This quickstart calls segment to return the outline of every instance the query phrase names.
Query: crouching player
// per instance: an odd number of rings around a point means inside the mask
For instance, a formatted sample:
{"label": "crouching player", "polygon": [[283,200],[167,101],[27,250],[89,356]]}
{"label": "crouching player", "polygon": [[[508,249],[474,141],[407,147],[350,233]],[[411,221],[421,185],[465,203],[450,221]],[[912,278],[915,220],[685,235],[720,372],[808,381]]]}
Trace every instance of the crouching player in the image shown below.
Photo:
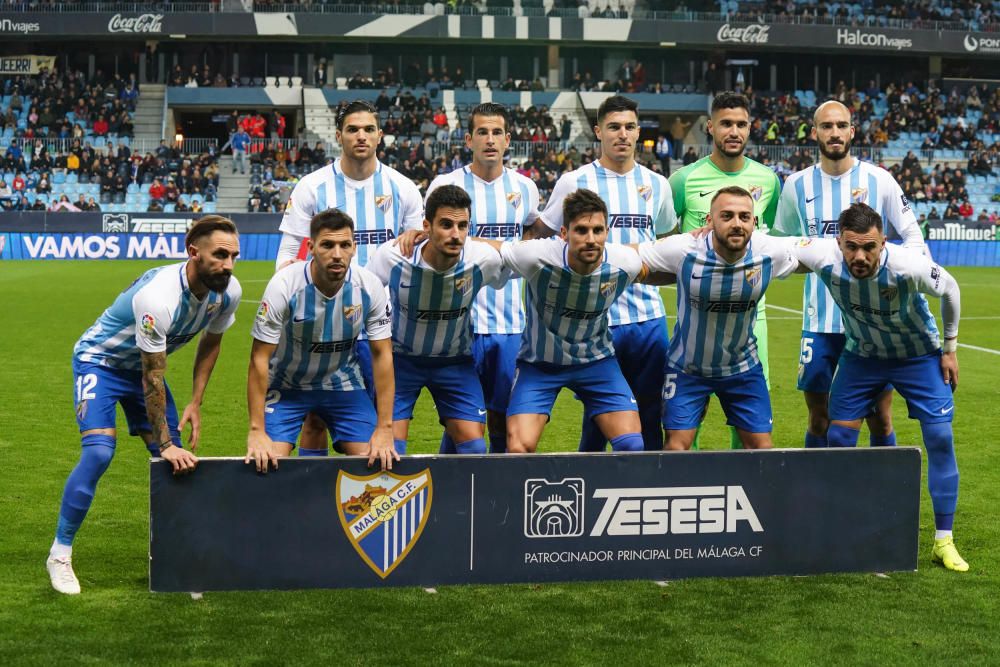
{"label": "crouching player", "polygon": [[[267,285],[252,328],[253,341],[247,384],[249,423],[246,463],[254,462],[259,472],[267,472],[269,464],[277,468],[277,457],[290,455],[306,414],[317,413],[327,426],[336,449],[347,454],[369,456],[369,466],[377,459],[387,469],[399,458],[393,447],[391,418],[394,387],[389,308],[384,287],[374,275],[351,262],[355,252],[353,219],[338,209],[330,209],[312,217],[309,245],[312,260],[287,266],[276,273]],[[373,406],[365,387],[356,351],[357,340],[363,330],[368,334],[378,407]],[[328,448],[301,450],[300,455],[326,456]]]}
{"label": "crouching player", "polygon": [[711,393],[717,395],[730,425],[734,427],[745,449],[771,448],[772,415],[769,394],[759,355],[754,330],[758,307],[772,279],[786,277],[798,269],[788,240],[772,238],[755,230],[754,201],[749,192],[736,185],[720,188],[711,199],[708,223],[712,231],[698,239],[688,233],[638,245],[639,253],[648,272],[677,274],[677,323],[669,344],[663,390],[664,449],[690,450]]}
{"label": "crouching player", "polygon": [[[959,478],[951,424],[955,406],[952,395],[958,384],[957,338],[960,313],[960,289],[951,275],[917,250],[886,244],[880,215],[870,207],[859,202],[844,210],[839,217],[839,238],[804,240],[793,248],[799,262],[822,279],[843,314],[847,340],[832,385],[829,411],[831,421],[827,436],[830,446],[856,446],[862,420],[867,416],[888,383],[906,399],[909,417],[919,420],[928,462],[928,485],[935,516],[935,537],[931,559],[954,571],[967,571],[969,567],[953,543],[952,530],[957,501]],[[941,297],[944,342],[940,335],[924,294]]]}
{"label": "crouching player", "polygon": [[598,195],[582,188],[568,195],[563,202],[563,224],[558,238],[492,244],[499,248],[505,266],[526,280],[526,327],[523,333],[508,410],[508,453],[534,452],[561,387],[573,389],[615,451],[643,451],[643,444],[636,400],[617,363],[606,313],[628,286],[645,275],[638,255],[628,246],[607,244],[607,207]]}
{"label": "crouching player", "polygon": [[[192,472],[199,461],[194,454],[200,433],[200,405],[220,351],[222,335],[232,325],[242,292],[238,281],[231,276],[240,249],[236,226],[224,217],[211,215],[196,221],[185,237],[188,261],[151,269],[134,281],[81,337],[74,348],[73,367],[76,395],[76,416],[82,438],[81,459],[66,481],[56,535],[46,564],[54,589],[65,594],[80,594],[80,585],[71,565],[72,543],[91,505],[98,482],[110,464],[116,450],[116,404],[121,403],[131,435],[139,435],[152,455],[170,461],[176,474]],[[194,364],[192,397],[180,420],[165,377],[167,356],[202,333]],[[190,452],[181,448],[180,429],[191,423]]]}
{"label": "crouching player", "polygon": [[405,452],[409,424],[421,389],[426,386],[434,399],[440,419],[449,437],[442,439],[442,454],[485,454],[486,407],[480,382],[473,362],[470,312],[478,292],[485,286],[502,287],[508,274],[502,270],[502,260],[494,250],[481,243],[466,243],[469,231],[471,199],[463,189],[454,185],[444,185],[434,190],[426,200],[424,227],[428,239],[416,245],[406,257],[395,242],[388,242],[379,247],[367,266],[389,289],[392,305],[392,338],[395,372],[395,402],[393,412],[393,434],[397,451]]}

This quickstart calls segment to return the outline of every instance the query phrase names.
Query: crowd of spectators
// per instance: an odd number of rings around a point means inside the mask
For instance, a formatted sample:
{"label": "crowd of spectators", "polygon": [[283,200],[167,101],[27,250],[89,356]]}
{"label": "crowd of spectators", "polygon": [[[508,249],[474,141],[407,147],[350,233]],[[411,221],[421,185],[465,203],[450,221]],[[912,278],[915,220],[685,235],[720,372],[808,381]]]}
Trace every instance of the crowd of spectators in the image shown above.
{"label": "crowd of spectators", "polygon": [[218,165],[215,150],[209,150],[199,155],[182,155],[164,142],[154,151],[144,155],[133,151],[123,142],[96,149],[88,142],[74,138],[66,151],[51,151],[43,139],[21,142],[14,140],[7,149],[0,164],[0,208],[7,211],[36,210],[63,211],[99,211],[110,205],[123,205],[131,199],[130,208],[142,204],[152,211],[189,210],[192,200],[198,200],[198,211],[204,202],[214,202],[218,186]]}
{"label": "crowd of spectators", "polygon": [[139,85],[134,72],[124,77],[118,74],[108,75],[98,68],[89,79],[81,71],[63,72],[54,69],[35,75],[7,76],[0,84],[3,98],[0,104],[0,120],[5,138],[31,139],[36,138],[84,139],[92,137],[132,137],[134,133],[132,117],[139,95]]}

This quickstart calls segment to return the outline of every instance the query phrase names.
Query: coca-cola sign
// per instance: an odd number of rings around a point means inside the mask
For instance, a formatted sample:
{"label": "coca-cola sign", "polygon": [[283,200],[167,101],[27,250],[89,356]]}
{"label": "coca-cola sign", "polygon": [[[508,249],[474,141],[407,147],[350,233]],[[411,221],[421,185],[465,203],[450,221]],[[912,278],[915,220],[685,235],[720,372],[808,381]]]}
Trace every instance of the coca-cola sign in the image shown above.
{"label": "coca-cola sign", "polygon": [[109,19],[108,28],[108,32],[113,33],[162,33],[162,26],[163,14],[157,14],[147,13],[134,17],[124,17],[120,14],[116,14]]}
{"label": "coca-cola sign", "polygon": [[758,24],[750,24],[743,27],[732,27],[727,23],[721,26],[717,33],[717,41],[721,42],[725,42],[749,44],[764,44],[768,43],[770,26]]}

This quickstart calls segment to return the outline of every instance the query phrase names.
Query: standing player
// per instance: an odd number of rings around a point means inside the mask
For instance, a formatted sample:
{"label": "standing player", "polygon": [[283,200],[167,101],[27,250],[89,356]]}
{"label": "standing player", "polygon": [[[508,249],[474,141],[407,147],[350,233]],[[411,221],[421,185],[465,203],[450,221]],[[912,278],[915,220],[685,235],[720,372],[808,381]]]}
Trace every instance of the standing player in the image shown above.
{"label": "standing player", "polygon": [[[868,203],[902,238],[905,246],[925,250],[923,238],[915,217],[902,190],[888,171],[850,156],[850,148],[855,133],[849,109],[836,100],[819,105],[815,113],[813,135],[820,147],[820,163],[788,176],[780,200],[774,232],[783,235],[834,238],[838,235],[838,218],[853,202]],[[827,440],[829,392],[837,361],[846,341],[841,313],[829,291],[818,276],[811,273],[806,276],[803,299],[803,317],[798,386],[803,393],[810,416],[805,437],[805,447],[826,447]],[[874,415],[867,417],[871,446],[894,445],[895,439],[891,419],[891,388],[879,397]]]}
{"label": "standing player", "polygon": [[[294,263],[278,271],[267,284],[251,334],[254,338],[248,374],[247,394],[250,425],[245,463],[255,462],[259,472],[266,472],[272,463],[277,468],[277,457],[290,455],[306,413],[316,414],[331,431],[331,438],[339,450],[351,455],[368,455],[370,466],[377,458],[386,469],[399,457],[393,448],[391,416],[394,389],[389,310],[385,289],[373,274],[352,263],[355,250],[353,222],[344,212],[334,209],[315,214],[311,223],[308,249],[313,258],[305,264]],[[361,331],[368,332],[378,404],[376,409],[365,390],[356,348]],[[325,446],[299,455],[325,456],[328,452]]]}
{"label": "standing player", "polygon": [[645,275],[636,251],[621,245],[607,244],[607,208],[602,198],[588,189],[581,189],[563,198],[561,238],[498,244],[506,267],[526,279],[526,327],[521,343],[507,417],[508,452],[534,452],[560,389],[567,386],[579,396],[587,413],[615,451],[641,451],[644,447],[636,401],[615,358],[615,350],[606,315],[619,296],[636,280]]}
{"label": "standing player", "polygon": [[[741,93],[723,92],[713,98],[707,130],[714,140],[711,154],[675,172],[669,179],[674,199],[674,207],[681,220],[681,232],[689,232],[705,225],[712,198],[719,189],[728,186],[738,186],[750,193],[753,200],[757,227],[767,229],[773,225],[781,186],[779,178],[770,168],[749,158],[744,155],[750,127],[750,103]],[[767,348],[767,326],[764,300],[758,304],[754,333],[764,377],[769,388],[769,372]],[[741,447],[741,441],[734,428],[731,434],[731,448]]]}
{"label": "standing player", "polygon": [[639,253],[648,271],[677,275],[677,323],[670,344],[663,390],[664,449],[690,450],[710,395],[717,394],[730,425],[735,428],[745,449],[771,448],[772,411],[754,332],[757,307],[772,279],[787,277],[798,268],[787,240],[774,239],[755,229],[754,202],[749,192],[735,185],[718,189],[710,203],[711,233],[699,238],[686,234],[639,245]]}
{"label": "standing player", "polygon": [[[342,156],[332,163],[305,176],[294,188],[280,226],[283,235],[276,263],[277,269],[297,259],[305,259],[311,219],[317,213],[333,208],[343,211],[354,221],[356,249],[355,262],[363,267],[379,244],[397,237],[405,229],[418,229],[422,227],[423,214],[420,194],[414,183],[392,168],[377,161],[377,149],[382,137],[376,109],[368,101],[358,100],[343,107],[338,114],[336,138],[342,147]],[[326,433],[321,421],[310,417],[303,428],[300,453],[326,448]],[[362,333],[356,349],[368,393],[372,396],[373,382],[370,351]]]}
{"label": "standing player", "polygon": [[[139,435],[152,455],[169,460],[176,474],[192,472],[199,461],[194,454],[200,435],[200,405],[220,351],[222,334],[232,325],[241,294],[241,287],[231,274],[240,249],[236,226],[227,218],[211,215],[194,222],[185,239],[188,261],[149,270],[130,285],[81,337],[73,350],[76,416],[82,438],[81,458],[65,484],[56,535],[46,564],[53,588],[61,593],[78,594],[81,588],[71,565],[72,543],[89,509],[101,477],[110,464],[116,448],[115,405],[121,403],[131,435]],[[165,377],[166,357],[202,332],[194,364],[192,397],[180,420]],[[192,428],[189,442],[192,452],[182,449],[180,430],[189,422]]]}
{"label": "standing player", "polygon": [[[503,167],[503,157],[510,143],[510,118],[505,106],[493,103],[482,103],[470,111],[466,144],[472,153],[472,163],[463,168],[436,177],[428,189],[428,197],[439,187],[450,184],[464,189],[472,199],[469,236],[504,241],[547,237],[556,233],[538,219],[539,194],[534,182],[512,169]],[[488,286],[479,292],[472,309],[472,353],[486,403],[490,453],[506,452],[506,413],[521,334],[524,326],[521,279],[513,278],[501,290]],[[446,432],[443,448],[451,448]],[[403,252],[410,250],[404,245]]]}
{"label": "standing player", "polygon": [[[610,96],[599,107],[595,132],[601,143],[601,159],[561,176],[541,217],[553,232],[567,226],[563,216],[564,199],[573,192],[582,187],[598,194],[608,207],[607,240],[613,243],[637,243],[654,240],[673,231],[677,227],[670,186],[665,178],[636,163],[635,152],[639,131],[637,103],[623,96]],[[651,285],[630,285],[609,310],[609,322],[618,362],[638,403],[643,439],[647,450],[661,449],[660,416],[660,395],[667,344],[665,314],[658,288]],[[594,422],[592,414],[585,412],[580,443],[580,451],[603,451],[607,441]]]}
{"label": "standing player", "polygon": [[413,409],[422,388],[428,386],[449,438],[443,441],[442,453],[486,454],[484,429],[486,406],[472,357],[470,310],[481,289],[490,283],[500,287],[507,276],[498,253],[482,243],[466,243],[469,230],[471,200],[464,190],[454,185],[444,185],[431,193],[427,200],[424,227],[429,239],[417,245],[407,257],[403,255],[398,245],[390,242],[382,245],[370,259],[369,268],[389,289],[392,303],[392,335],[396,383],[393,417],[393,433],[397,450],[405,450]]}
{"label": "standing player", "polygon": [[[846,342],[832,383],[829,408],[830,424],[827,435],[830,446],[856,446],[862,419],[868,414],[888,383],[905,398],[910,417],[919,420],[928,462],[928,485],[935,516],[935,540],[931,558],[949,570],[968,571],[968,565],[955,548],[952,533],[959,479],[951,424],[955,406],[952,395],[958,383],[957,337],[960,312],[960,289],[951,275],[915,249],[886,245],[880,215],[864,203],[853,204],[840,214],[838,239],[803,240],[794,250],[799,262],[822,279],[844,316]],[[943,344],[924,294],[941,297],[944,340]]]}

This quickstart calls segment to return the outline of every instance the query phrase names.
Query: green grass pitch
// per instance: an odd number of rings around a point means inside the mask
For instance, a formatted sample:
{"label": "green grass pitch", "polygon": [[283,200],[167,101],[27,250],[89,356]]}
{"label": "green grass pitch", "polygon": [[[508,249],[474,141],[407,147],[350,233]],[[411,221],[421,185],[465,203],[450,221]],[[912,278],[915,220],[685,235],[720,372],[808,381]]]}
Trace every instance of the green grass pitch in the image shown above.
{"label": "green grass pitch", "polygon": [[[464,664],[476,665],[593,664],[1000,664],[1000,520],[1000,457],[997,440],[1000,355],[963,347],[955,426],[961,481],[955,540],[972,567],[968,574],[949,573],[929,562],[933,520],[926,491],[922,496],[919,571],[878,577],[872,574],[671,581],[665,588],[651,582],[445,587],[434,594],[412,589],[207,594],[198,602],[183,594],[152,594],[147,591],[147,454],[138,439],[123,438],[76,544],[74,559],[84,594],[70,598],[51,591],[44,566],[65,478],[78,458],[79,440],[73,415],[70,358],[73,342],[122,289],[151,262],[34,262],[0,263],[3,323],[0,339],[0,664],[368,664],[379,665]],[[243,455],[246,442],[245,376],[255,304],[246,303],[224,341],[222,355],[204,405],[201,456]],[[800,324],[801,276],[773,286],[768,294],[772,391],[776,446],[800,447],[806,411],[795,384]],[[962,343],[1000,351],[1000,305],[997,269],[954,269],[963,291]],[[575,401],[564,393],[540,447],[543,452],[575,449],[580,411]],[[411,430],[412,452],[435,452],[440,433],[425,395]],[[193,344],[170,358],[168,376],[180,406],[189,397]],[[236,268],[247,300],[259,299],[273,266],[267,262],[243,262]],[[729,436],[715,407],[702,434],[703,449],[727,449]],[[894,410],[900,444],[918,444],[920,432],[897,397]],[[664,291],[671,312],[675,292]]]}

